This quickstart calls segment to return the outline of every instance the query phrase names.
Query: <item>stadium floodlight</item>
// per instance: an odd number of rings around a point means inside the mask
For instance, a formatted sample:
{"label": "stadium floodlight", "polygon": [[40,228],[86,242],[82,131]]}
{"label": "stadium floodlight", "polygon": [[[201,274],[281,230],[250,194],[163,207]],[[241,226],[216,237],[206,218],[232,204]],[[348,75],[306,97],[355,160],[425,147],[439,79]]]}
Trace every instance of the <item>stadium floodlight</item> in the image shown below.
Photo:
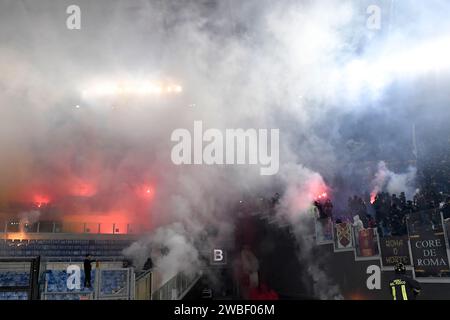
{"label": "stadium floodlight", "polygon": [[97,81],[84,88],[81,93],[84,98],[93,97],[129,96],[141,96],[162,95],[179,94],[184,90],[179,84],[144,81]]}

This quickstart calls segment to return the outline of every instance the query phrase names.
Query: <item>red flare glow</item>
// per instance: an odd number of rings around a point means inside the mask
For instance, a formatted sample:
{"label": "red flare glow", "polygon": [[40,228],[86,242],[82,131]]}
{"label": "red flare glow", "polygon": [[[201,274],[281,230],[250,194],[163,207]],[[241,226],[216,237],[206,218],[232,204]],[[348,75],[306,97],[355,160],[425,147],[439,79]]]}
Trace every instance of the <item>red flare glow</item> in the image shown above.
{"label": "red flare glow", "polygon": [[370,203],[372,204],[374,203],[376,199],[377,193],[373,192],[370,194]]}
{"label": "red flare glow", "polygon": [[328,196],[326,192],[324,192],[320,194],[315,198],[320,199],[327,199]]}
{"label": "red flare glow", "polygon": [[148,199],[152,199],[154,196],[154,194],[155,192],[153,187],[149,185],[143,185],[138,188],[137,189],[137,195],[142,198]]}
{"label": "red flare glow", "polygon": [[47,205],[50,201],[49,197],[41,195],[35,195],[33,198],[33,202],[35,203],[38,208],[40,208],[44,205]]}

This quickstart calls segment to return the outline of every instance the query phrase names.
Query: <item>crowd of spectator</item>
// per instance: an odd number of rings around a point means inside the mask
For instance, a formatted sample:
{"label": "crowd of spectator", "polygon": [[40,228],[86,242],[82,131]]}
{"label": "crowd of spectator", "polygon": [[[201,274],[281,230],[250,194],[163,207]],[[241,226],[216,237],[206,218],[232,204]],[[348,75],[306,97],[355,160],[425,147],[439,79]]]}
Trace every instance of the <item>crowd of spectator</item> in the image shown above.
{"label": "crowd of spectator", "polygon": [[321,220],[330,219],[336,223],[348,222],[352,223],[354,227],[359,229],[366,228],[375,228],[381,237],[386,236],[402,236],[407,234],[407,218],[410,213],[421,212],[421,219],[427,220],[437,225],[435,221],[430,221],[433,219],[432,210],[437,210],[442,213],[445,220],[450,222],[450,196],[441,193],[430,192],[426,190],[416,192],[412,200],[407,200],[405,193],[401,191],[400,195],[381,192],[376,195],[371,197],[368,193],[362,196],[355,195],[348,198],[346,214],[335,217],[333,215],[333,205],[330,199],[326,199],[316,200],[313,207],[316,217]]}
{"label": "crowd of spectator", "polygon": [[[352,217],[358,216],[357,220],[361,220],[364,228],[376,228],[381,237],[391,235],[396,236],[407,235],[406,217],[410,214],[416,212],[427,212],[427,210],[435,209],[439,210],[443,213],[444,219],[450,219],[450,197],[437,193],[422,191],[415,194],[412,200],[407,200],[404,191],[398,195],[385,192],[378,193],[375,198],[371,199],[370,195],[367,194],[362,197],[356,196],[348,198],[348,211]],[[427,218],[431,219],[431,215]]]}
{"label": "crowd of spectator", "polygon": [[314,203],[314,205],[317,209],[317,215],[319,219],[323,219],[332,218],[333,216],[333,205],[330,199],[329,198],[322,201],[316,200]]}

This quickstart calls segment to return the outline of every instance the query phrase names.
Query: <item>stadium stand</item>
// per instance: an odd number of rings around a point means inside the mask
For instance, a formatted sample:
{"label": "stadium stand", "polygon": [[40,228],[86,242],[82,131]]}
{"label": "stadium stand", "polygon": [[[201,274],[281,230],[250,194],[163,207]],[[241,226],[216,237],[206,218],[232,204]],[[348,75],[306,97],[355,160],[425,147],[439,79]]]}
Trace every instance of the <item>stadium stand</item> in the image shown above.
{"label": "stadium stand", "polygon": [[71,290],[67,288],[67,281],[69,276],[65,270],[47,270],[45,274],[43,298],[47,300],[80,300],[84,297],[86,299],[93,299],[94,293],[98,296],[104,297],[114,298],[116,294],[120,298],[128,297],[125,291],[130,283],[128,279],[129,274],[127,269],[121,269],[109,270],[99,270],[101,273],[101,280],[96,283],[97,271],[91,271],[91,281],[99,286],[99,292],[95,292],[95,288],[87,288],[83,286],[85,276],[83,272],[81,272],[81,284],[80,289],[75,289]]}
{"label": "stadium stand", "polygon": [[80,259],[89,253],[94,256],[99,257],[122,257],[122,250],[131,244],[131,240],[60,240],[48,239],[42,240],[38,239],[26,240],[8,240],[0,239],[0,256],[9,257],[33,257],[37,256],[48,257],[65,257],[80,258]]}
{"label": "stadium stand", "polygon": [[10,258],[0,257],[0,300],[24,300],[35,299],[39,296],[38,279],[40,262],[40,258]]}
{"label": "stadium stand", "polygon": [[[150,266],[141,270],[132,265],[125,255],[124,250],[132,244],[138,238],[138,234],[130,232],[130,225],[125,233],[119,233],[119,228],[111,233],[100,233],[101,229],[98,223],[93,229],[99,233],[85,231],[88,224],[80,224],[85,226],[84,231],[62,232],[57,223],[37,222],[38,227],[29,229],[25,223],[2,220],[0,224],[0,300],[129,300],[136,299],[141,300],[162,299],[181,299],[197,279],[186,278],[182,274],[174,275],[173,280],[167,279],[157,272]],[[84,288],[85,279],[83,261],[89,253],[92,259],[91,283],[93,288]],[[74,287],[68,284],[74,277],[69,280],[68,267],[75,265],[79,267],[79,278],[75,282],[81,285]],[[171,290],[158,290],[163,287]],[[172,281],[176,279],[184,281]],[[171,292],[177,292],[176,296]],[[160,294],[164,291],[165,295]]]}

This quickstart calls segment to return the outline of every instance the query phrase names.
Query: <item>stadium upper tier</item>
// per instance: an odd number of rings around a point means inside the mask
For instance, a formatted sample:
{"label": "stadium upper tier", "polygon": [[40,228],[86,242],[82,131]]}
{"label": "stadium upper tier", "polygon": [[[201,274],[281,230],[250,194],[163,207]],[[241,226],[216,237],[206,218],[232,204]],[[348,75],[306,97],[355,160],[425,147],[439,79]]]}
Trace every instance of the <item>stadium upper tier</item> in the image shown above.
{"label": "stadium upper tier", "polygon": [[55,221],[40,221],[32,223],[15,219],[2,220],[0,216],[0,233],[24,233],[28,234],[47,233],[58,233],[93,234],[104,234],[123,235],[138,234],[142,231],[139,225],[127,223],[101,222],[77,222]]}

